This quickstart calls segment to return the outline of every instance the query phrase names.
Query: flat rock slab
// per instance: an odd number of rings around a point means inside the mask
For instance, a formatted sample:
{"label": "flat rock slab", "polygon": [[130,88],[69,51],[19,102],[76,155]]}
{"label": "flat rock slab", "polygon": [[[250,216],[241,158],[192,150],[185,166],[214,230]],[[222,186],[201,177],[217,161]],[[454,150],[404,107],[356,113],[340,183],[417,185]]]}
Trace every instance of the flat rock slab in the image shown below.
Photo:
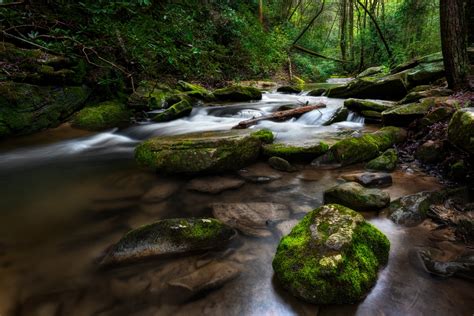
{"label": "flat rock slab", "polygon": [[182,218],[180,219],[169,219],[161,220],[151,224],[140,227],[129,232],[122,237],[110,250],[101,262],[101,265],[109,265],[127,263],[147,259],[151,257],[182,254],[219,248],[225,245],[236,236],[236,232],[230,227],[222,223],[215,219],[197,219],[193,218],[187,219]]}
{"label": "flat rock slab", "polygon": [[325,203],[336,203],[353,209],[357,211],[374,211],[381,210],[390,204],[390,198],[389,194],[378,189],[369,189],[364,187],[358,183],[354,182],[348,182],[332,187],[324,192],[324,199]]}
{"label": "flat rock slab", "polygon": [[235,264],[230,262],[212,262],[188,274],[171,280],[167,283],[172,287],[188,290],[194,295],[204,291],[210,290],[221,287],[226,283],[238,277],[242,270]]}
{"label": "flat rock slab", "polygon": [[245,184],[244,180],[235,177],[227,176],[211,176],[207,177],[197,178],[190,181],[187,186],[187,190],[195,191],[203,193],[216,194],[220,193],[226,190],[235,189],[239,188]]}
{"label": "flat rock slab", "polygon": [[268,229],[267,222],[270,221],[284,220],[289,218],[290,214],[289,208],[286,205],[262,202],[256,202],[252,203],[216,203],[211,205],[215,217],[224,223],[232,227],[237,229],[246,235],[258,237],[268,237],[272,235]]}
{"label": "flat rock slab", "polygon": [[352,182],[356,182],[366,187],[387,187],[392,185],[392,176],[387,173],[373,173],[367,172],[365,173],[358,173],[346,174],[341,176],[344,180]]}

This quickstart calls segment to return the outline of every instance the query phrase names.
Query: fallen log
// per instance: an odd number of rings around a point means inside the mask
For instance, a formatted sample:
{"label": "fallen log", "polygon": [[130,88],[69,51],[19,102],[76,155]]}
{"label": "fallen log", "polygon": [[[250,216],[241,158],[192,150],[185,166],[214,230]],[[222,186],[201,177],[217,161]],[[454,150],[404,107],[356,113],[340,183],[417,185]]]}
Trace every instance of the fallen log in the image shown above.
{"label": "fallen log", "polygon": [[240,122],[240,123],[233,127],[233,129],[244,129],[256,124],[260,121],[265,120],[282,121],[286,120],[290,118],[297,117],[301,116],[301,115],[314,110],[324,108],[327,106],[324,104],[320,103],[315,105],[309,105],[293,109],[282,111],[275,112],[271,114],[259,117],[254,118]]}

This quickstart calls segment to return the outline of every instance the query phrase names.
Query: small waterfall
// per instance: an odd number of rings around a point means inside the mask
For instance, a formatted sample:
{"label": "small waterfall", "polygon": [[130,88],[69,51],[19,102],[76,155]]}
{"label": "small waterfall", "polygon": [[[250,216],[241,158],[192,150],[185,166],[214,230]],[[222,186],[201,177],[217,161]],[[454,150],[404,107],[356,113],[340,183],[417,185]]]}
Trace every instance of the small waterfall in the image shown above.
{"label": "small waterfall", "polygon": [[348,116],[347,121],[352,122],[359,123],[363,124],[365,120],[365,118],[357,113],[353,112],[350,112]]}

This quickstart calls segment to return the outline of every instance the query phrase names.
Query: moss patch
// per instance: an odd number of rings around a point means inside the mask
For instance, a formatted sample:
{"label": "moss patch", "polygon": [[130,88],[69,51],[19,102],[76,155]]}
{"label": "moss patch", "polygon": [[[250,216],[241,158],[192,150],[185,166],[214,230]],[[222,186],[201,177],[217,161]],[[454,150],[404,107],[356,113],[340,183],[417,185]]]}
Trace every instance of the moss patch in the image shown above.
{"label": "moss patch", "polygon": [[162,112],[153,117],[153,121],[158,122],[164,122],[169,121],[186,116],[190,114],[193,108],[189,98],[185,97],[180,97],[181,100]]}
{"label": "moss patch", "polygon": [[457,111],[453,116],[449,124],[448,129],[448,138],[450,142],[463,149],[470,153],[472,155],[474,155],[474,108],[466,108]]}
{"label": "moss patch", "polygon": [[228,87],[216,90],[213,93],[216,98],[222,101],[243,101],[260,100],[262,97],[261,91],[253,87],[233,86]]}
{"label": "moss patch", "polygon": [[276,156],[282,158],[289,160],[310,160],[322,155],[328,151],[329,147],[325,142],[320,142],[314,145],[300,146],[281,143],[268,144],[263,146],[263,153],[268,157]]}
{"label": "moss patch", "polygon": [[129,123],[129,112],[122,103],[115,101],[108,101],[96,105],[87,107],[76,113],[72,121],[72,125],[77,128],[89,130],[99,130],[123,125]]}
{"label": "moss patch", "polygon": [[280,243],[273,261],[273,268],[281,285],[294,295],[306,301],[317,304],[339,304],[354,303],[363,298],[375,283],[379,268],[387,263],[390,245],[388,239],[373,226],[365,222],[362,216],[347,208],[336,204],[323,206],[307,214]]}
{"label": "moss patch", "polygon": [[398,155],[396,150],[394,149],[387,149],[383,154],[376,158],[370,161],[366,164],[366,168],[372,170],[383,171],[387,171],[391,172],[391,171],[395,170],[397,163],[398,159]]}

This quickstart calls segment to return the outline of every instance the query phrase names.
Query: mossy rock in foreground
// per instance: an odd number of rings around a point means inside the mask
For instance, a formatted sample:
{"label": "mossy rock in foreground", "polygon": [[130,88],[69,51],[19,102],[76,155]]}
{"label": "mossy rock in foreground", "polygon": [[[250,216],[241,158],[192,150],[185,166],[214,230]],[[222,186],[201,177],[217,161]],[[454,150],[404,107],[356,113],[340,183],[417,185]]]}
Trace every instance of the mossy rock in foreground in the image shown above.
{"label": "mossy rock in foreground", "polygon": [[262,93],[258,89],[251,87],[245,87],[235,85],[237,86],[232,86],[216,90],[213,93],[216,98],[222,101],[243,101],[260,100],[262,97]]}
{"label": "mossy rock in foreground", "polygon": [[327,152],[329,147],[326,143],[322,142],[318,142],[313,144],[305,144],[301,145],[297,144],[290,144],[280,143],[268,144],[263,146],[263,154],[269,157],[275,156],[278,157],[293,161],[298,160],[309,160],[314,159],[319,156]]}
{"label": "mossy rock in foreground", "polygon": [[273,134],[267,130],[261,130],[251,134],[247,131],[238,131],[234,130],[226,132],[210,132],[173,136],[156,137],[148,140],[140,144],[135,151],[135,158],[140,165],[149,167],[163,173],[180,173],[191,174],[214,173],[237,170],[255,161],[259,156],[262,144],[273,141]]}
{"label": "mossy rock in foreground", "polygon": [[316,304],[341,304],[354,303],[364,298],[376,282],[379,268],[387,263],[390,246],[389,241],[386,236],[373,226],[365,221],[361,215],[350,209],[336,204],[329,204],[321,207],[307,214],[280,243],[273,261],[273,268],[280,284],[298,298]]}
{"label": "mossy rock in foreground", "polygon": [[366,164],[366,168],[370,170],[385,171],[391,172],[394,171],[397,165],[398,157],[397,151],[396,150],[392,148],[385,151],[383,154],[376,158],[370,161]]}
{"label": "mossy rock in foreground", "polygon": [[177,102],[167,109],[153,117],[152,121],[159,122],[164,122],[169,121],[183,117],[189,115],[192,111],[193,107],[189,98],[185,96],[179,96],[179,102]]}
{"label": "mossy rock in foreground", "polygon": [[474,155],[474,107],[469,107],[457,111],[453,116],[449,124],[448,129],[448,138],[450,142],[461,148],[465,150],[472,155]]}
{"label": "mossy rock in foreground", "polygon": [[235,230],[215,219],[196,219],[192,218],[188,219],[165,219],[133,230],[124,235],[111,249],[102,261],[100,265],[107,265],[120,264],[142,260],[158,256],[166,256],[189,253],[214,249],[225,246],[228,242],[236,236]]}
{"label": "mossy rock in foreground", "polygon": [[107,101],[96,105],[84,108],[77,113],[75,115],[72,121],[72,126],[78,128],[88,130],[99,130],[113,127],[117,127],[128,123],[130,113],[122,103],[115,101]]}

